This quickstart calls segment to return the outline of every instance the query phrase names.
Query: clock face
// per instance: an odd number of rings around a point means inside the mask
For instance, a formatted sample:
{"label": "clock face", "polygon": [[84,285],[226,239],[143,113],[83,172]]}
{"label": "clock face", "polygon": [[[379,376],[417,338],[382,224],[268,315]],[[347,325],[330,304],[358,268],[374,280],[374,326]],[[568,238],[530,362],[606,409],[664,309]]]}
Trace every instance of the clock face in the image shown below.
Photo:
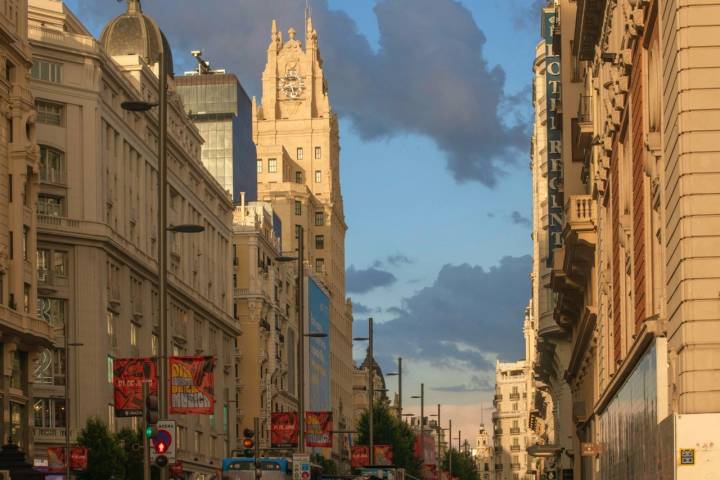
{"label": "clock face", "polygon": [[287,98],[294,99],[298,99],[304,90],[304,79],[299,76],[296,69],[290,69],[284,76],[280,78],[280,89],[283,91]]}

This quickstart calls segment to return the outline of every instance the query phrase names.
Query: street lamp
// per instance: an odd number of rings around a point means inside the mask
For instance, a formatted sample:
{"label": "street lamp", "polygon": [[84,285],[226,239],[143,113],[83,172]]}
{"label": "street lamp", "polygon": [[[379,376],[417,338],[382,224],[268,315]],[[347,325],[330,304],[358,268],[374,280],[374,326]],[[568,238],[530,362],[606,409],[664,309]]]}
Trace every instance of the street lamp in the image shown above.
{"label": "street lamp", "polygon": [[[167,77],[164,46],[160,44],[158,55],[158,89],[159,101],[154,103],[137,100],[124,101],[120,106],[125,110],[135,112],[146,112],[155,107],[159,108],[158,114],[159,118],[158,171],[159,178],[158,199],[158,227],[159,246],[158,250],[159,290],[159,324],[160,328],[159,343],[159,381],[158,386],[159,408],[159,417],[164,420],[168,418],[168,343],[169,337],[167,311],[167,231],[183,233],[196,233],[202,231],[203,227],[190,225],[172,226],[167,224]],[[168,480],[168,468],[160,468],[160,480]]]}
{"label": "street lamp", "polygon": [[424,430],[424,383],[421,383],[421,391],[420,395],[414,395],[410,398],[416,399],[420,399],[421,408],[420,417],[420,433],[421,455],[422,465],[426,464],[425,463],[425,453]]}
{"label": "street lamp", "polygon": [[367,389],[368,401],[368,431],[369,461],[370,465],[375,465],[374,444],[374,374],[373,363],[374,365],[373,342],[373,319],[371,316],[368,320],[368,337],[357,337],[352,340],[359,341],[368,341]]}
{"label": "street lamp", "polygon": [[398,376],[398,418],[402,420],[402,357],[398,357],[398,368],[397,372],[392,372],[385,374],[388,376]]}

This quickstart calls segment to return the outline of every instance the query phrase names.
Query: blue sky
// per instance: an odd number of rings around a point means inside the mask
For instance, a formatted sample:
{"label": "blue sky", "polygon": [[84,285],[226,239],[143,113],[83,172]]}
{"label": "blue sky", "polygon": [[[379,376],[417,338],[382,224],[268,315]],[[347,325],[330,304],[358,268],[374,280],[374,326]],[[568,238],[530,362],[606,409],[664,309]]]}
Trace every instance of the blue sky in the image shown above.
{"label": "blue sky", "polygon": [[[340,114],[342,187],[348,226],[347,257],[349,294],[356,305],[355,333],[363,334],[368,314],[377,319],[377,354],[385,371],[393,369],[392,358],[402,354],[406,366],[405,393],[424,381],[428,403],[443,402],[448,417],[468,433],[479,425],[481,405],[490,406],[495,357],[511,360],[522,354],[522,314],[529,294],[530,214],[531,199],[527,127],[530,117],[530,80],[541,0],[312,0],[311,4],[328,78],[331,102]],[[170,39],[178,72],[191,67],[190,49],[202,48],[215,65],[236,72],[251,95],[261,96],[258,87],[272,17],[278,18],[280,29],[300,28],[305,0],[205,0],[202,13],[190,8],[192,1],[144,0],[144,9],[156,18]],[[65,0],[96,35],[108,19],[125,8],[110,0]],[[183,3],[189,8],[166,8]]]}

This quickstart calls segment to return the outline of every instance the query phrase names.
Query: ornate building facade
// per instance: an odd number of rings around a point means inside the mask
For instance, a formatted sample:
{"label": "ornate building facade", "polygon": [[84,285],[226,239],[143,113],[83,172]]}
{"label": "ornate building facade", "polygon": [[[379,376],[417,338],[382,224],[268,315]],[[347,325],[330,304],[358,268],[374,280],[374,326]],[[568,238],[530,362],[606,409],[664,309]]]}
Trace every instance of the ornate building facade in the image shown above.
{"label": "ornate building facade", "polygon": [[269,203],[253,202],[247,205],[242,202],[236,207],[233,223],[233,272],[234,314],[243,333],[237,340],[240,354],[236,375],[238,431],[253,427],[253,419],[257,416],[260,420],[259,442],[262,448],[271,448],[270,439],[271,412],[297,412],[296,367],[298,333],[297,329],[296,288],[296,262],[281,262],[277,260],[282,254],[279,222]]}
{"label": "ornate building facade", "polygon": [[0,110],[3,118],[0,124],[0,175],[4,180],[0,186],[0,364],[2,368],[0,387],[0,399],[1,439],[4,444],[15,443],[25,450],[32,450],[32,395],[33,389],[32,368],[43,348],[51,345],[55,327],[37,316],[36,246],[37,242],[36,198],[40,173],[36,140],[36,117],[29,78],[32,63],[27,26],[27,2],[23,0],[8,0],[0,4],[0,64],[3,72],[0,76]]}
{"label": "ornate building facade", "polygon": [[[60,0],[30,0],[30,32],[33,61],[32,89],[38,111],[38,138],[40,161],[38,204],[38,296],[42,315],[58,329],[54,345],[36,365],[34,399],[35,459],[43,460],[47,446],[61,444],[68,426],[73,441],[89,417],[99,417],[113,429],[138,426],[139,420],[114,417],[112,362],[114,358],[158,355],[159,329],[157,210],[158,172],[157,168],[158,120],[156,112],[127,112],[120,107],[124,100],[141,99],[153,102],[158,98],[158,48],[164,47],[168,80],[168,224],[195,224],[205,227],[200,234],[168,233],[168,313],[172,355],[214,355],[217,359],[215,374],[216,411],[210,416],[174,416],[178,423],[177,452],[187,472],[204,475],[215,473],[222,458],[235,447],[235,339],[240,332],[232,316],[231,275],[231,198],[202,165],[200,154],[202,140],[173,87],[171,50],[154,21],[142,13],[139,1],[129,0],[126,12],[109,22],[98,42]],[[69,385],[69,423],[58,404],[66,381]],[[65,333],[72,349],[63,351]]]}
{"label": "ornate building facade", "polygon": [[[267,64],[262,79],[263,96],[261,105],[254,105],[253,133],[257,149],[258,200],[270,202],[283,224],[282,243],[284,252],[292,255],[296,251],[298,234],[303,234],[305,261],[318,279],[327,289],[330,297],[330,329],[328,333],[330,345],[330,395],[335,428],[339,430],[349,429],[353,414],[352,399],[353,364],[351,355],[352,321],[350,304],[345,298],[345,222],[340,184],[340,148],[337,116],[331,108],[318,45],[317,34],[310,18],[305,27],[305,46],[296,37],[296,31],[291,28],[286,42],[273,21]],[[336,438],[333,453],[338,460],[343,449]]]}
{"label": "ornate building facade", "polygon": [[[716,426],[720,420],[720,384],[717,380],[718,316],[720,277],[715,266],[720,260],[720,211],[717,155],[720,126],[718,68],[713,54],[720,46],[715,26],[720,18],[719,2],[692,0],[557,0],[543,12],[547,56],[557,59],[559,82],[552,98],[563,107],[547,110],[562,130],[560,170],[564,189],[559,240],[550,254],[553,320],[560,332],[554,336],[545,335],[540,327],[538,370],[554,385],[565,381],[566,387],[552,390],[560,426],[571,425],[557,436],[555,457],[575,479],[696,478],[714,474],[717,466],[706,453],[687,446],[719,442]],[[554,213],[540,200],[542,215]],[[548,177],[553,170],[549,162],[541,173]]]}

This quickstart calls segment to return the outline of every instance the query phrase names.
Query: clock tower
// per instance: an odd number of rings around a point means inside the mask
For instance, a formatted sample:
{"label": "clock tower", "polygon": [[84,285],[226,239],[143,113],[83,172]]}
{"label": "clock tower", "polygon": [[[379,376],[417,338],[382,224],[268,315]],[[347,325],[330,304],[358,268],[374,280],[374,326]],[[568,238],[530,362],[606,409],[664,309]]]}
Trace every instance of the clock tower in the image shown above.
{"label": "clock tower", "polygon": [[[329,354],[327,370],[329,377],[329,405],[319,409],[332,409],[335,429],[350,429],[352,421],[352,307],[345,295],[345,235],[347,228],[344,215],[339,173],[340,147],[337,115],[331,109],[321,56],[318,47],[318,37],[311,18],[307,18],[303,43],[299,40],[295,29],[289,28],[286,41],[273,19],[266,64],[262,77],[262,102],[253,101],[253,136],[257,147],[258,199],[271,203],[282,224],[282,249],[287,256],[296,254],[299,234],[303,235],[306,269],[323,289],[329,298],[329,325],[328,332]],[[310,410],[323,403],[316,398],[306,397],[306,409]],[[332,455],[339,460],[342,449],[336,437]],[[306,384],[316,382],[312,371]]]}

